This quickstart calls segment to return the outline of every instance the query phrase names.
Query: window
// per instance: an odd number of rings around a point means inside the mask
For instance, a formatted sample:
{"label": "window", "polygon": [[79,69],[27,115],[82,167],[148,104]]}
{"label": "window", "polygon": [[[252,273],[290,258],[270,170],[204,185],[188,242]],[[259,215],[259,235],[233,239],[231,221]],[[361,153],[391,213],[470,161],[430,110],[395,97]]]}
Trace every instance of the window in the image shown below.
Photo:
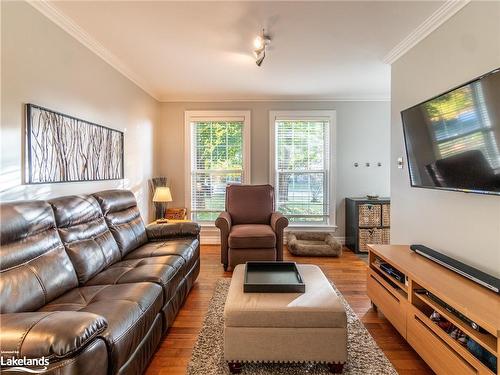
{"label": "window", "polygon": [[209,222],[213,223],[221,211],[225,210],[225,188],[228,183],[250,183],[250,160],[249,155],[250,143],[250,111],[186,111],[185,116],[186,127],[187,173],[186,184],[187,200],[186,205],[193,220],[200,222]]}
{"label": "window", "polygon": [[334,226],[333,177],[333,159],[331,149],[333,142],[335,111],[290,111],[288,112],[270,112],[271,136],[271,180],[276,192],[276,209],[289,218],[291,224],[315,226]]}

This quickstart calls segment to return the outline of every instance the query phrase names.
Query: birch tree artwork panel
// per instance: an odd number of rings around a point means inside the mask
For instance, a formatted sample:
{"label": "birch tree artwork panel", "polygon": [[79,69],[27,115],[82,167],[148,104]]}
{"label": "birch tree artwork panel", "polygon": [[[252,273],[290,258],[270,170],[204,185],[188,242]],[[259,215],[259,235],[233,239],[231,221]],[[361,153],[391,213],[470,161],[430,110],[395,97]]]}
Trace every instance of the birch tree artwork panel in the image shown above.
{"label": "birch tree artwork panel", "polygon": [[31,184],[85,181],[114,180],[123,178],[123,132],[119,131],[66,115],[41,107],[31,104],[27,104],[27,153],[28,171],[27,182]]}

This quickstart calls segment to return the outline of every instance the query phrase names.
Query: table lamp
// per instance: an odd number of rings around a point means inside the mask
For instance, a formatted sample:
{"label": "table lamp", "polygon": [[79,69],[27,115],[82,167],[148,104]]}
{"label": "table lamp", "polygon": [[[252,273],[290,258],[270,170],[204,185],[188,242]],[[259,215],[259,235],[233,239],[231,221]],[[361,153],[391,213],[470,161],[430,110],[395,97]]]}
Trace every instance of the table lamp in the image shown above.
{"label": "table lamp", "polygon": [[171,192],[169,187],[157,187],[154,194],[153,198],[153,202],[158,203],[162,203],[164,204],[161,211],[162,211],[162,218],[158,219],[156,223],[167,223],[168,221],[166,218],[167,206],[168,202],[171,202],[172,200]]}

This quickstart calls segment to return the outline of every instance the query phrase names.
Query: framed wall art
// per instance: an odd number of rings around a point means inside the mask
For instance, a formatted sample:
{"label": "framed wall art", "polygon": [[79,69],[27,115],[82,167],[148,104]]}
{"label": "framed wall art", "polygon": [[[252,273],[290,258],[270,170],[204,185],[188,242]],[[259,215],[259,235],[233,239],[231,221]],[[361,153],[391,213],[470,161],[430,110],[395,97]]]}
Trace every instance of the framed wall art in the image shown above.
{"label": "framed wall art", "polygon": [[26,182],[30,184],[61,183],[65,182],[115,180],[124,178],[124,136],[123,132],[54,111],[32,104],[26,104],[26,137],[27,171]]}

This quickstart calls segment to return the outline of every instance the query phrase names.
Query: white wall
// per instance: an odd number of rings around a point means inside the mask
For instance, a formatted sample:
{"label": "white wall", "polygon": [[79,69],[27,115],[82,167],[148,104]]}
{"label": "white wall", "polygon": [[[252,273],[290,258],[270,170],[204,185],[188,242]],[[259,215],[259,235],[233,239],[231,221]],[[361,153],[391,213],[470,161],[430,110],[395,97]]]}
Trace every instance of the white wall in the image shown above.
{"label": "white wall", "polygon": [[396,167],[397,158],[404,155],[404,146],[400,111],[422,101],[500,66],[500,2],[472,2],[392,65],[392,93],[391,168],[392,218],[391,241],[395,243],[408,244],[421,243],[494,275],[500,276],[500,197],[479,195],[414,188],[410,188],[408,172],[406,167],[402,170]]}
{"label": "white wall", "polygon": [[[251,177],[254,184],[269,183],[269,110],[294,110],[323,109],[336,110],[337,120],[337,138],[335,154],[337,159],[336,194],[337,221],[338,229],[335,236],[344,237],[344,198],[350,196],[360,196],[373,192],[385,196],[389,195],[390,102],[230,102],[208,103],[161,103],[160,125],[155,133],[156,149],[156,163],[155,174],[165,176],[169,179],[174,201],[170,206],[184,206],[185,199],[184,192],[185,173],[184,160],[184,110],[251,110]],[[362,163],[369,162],[373,165],[378,161],[382,162],[382,167],[352,167],[355,161]]]}
{"label": "white wall", "polygon": [[[1,33],[2,41],[1,91],[2,95],[0,181],[0,200],[41,199],[70,194],[87,193],[116,187],[130,189],[136,194],[143,217],[148,217],[148,189],[147,180],[151,177],[153,168],[153,128],[158,116],[159,104],[134,84],[25,2],[1,2]],[[33,103],[93,122],[125,131],[125,181],[88,182],[36,185],[22,185],[23,167],[22,163],[24,132],[24,103]]]}

